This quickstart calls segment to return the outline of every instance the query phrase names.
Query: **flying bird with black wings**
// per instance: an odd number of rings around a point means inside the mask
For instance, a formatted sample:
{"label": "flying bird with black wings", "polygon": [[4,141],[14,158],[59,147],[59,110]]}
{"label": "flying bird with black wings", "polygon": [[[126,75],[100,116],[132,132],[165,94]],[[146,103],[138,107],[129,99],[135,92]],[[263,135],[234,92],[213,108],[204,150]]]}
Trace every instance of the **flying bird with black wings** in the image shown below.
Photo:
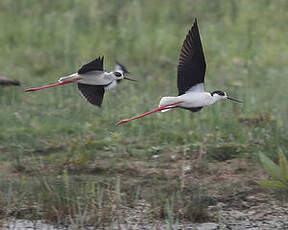
{"label": "flying bird with black wings", "polygon": [[25,92],[30,92],[58,86],[70,83],[77,83],[78,88],[83,96],[87,99],[87,101],[94,105],[101,107],[105,91],[105,90],[109,88],[109,85],[118,80],[127,79],[125,80],[136,81],[129,78],[124,75],[124,72],[119,71],[105,72],[104,70],[103,63],[104,57],[99,57],[94,60],[84,65],[75,73],[60,78],[57,83],[36,88],[27,89]]}
{"label": "flying bird with black wings", "polygon": [[228,96],[225,92],[218,90],[214,91],[210,93],[205,91],[204,83],[204,79],[206,68],[206,63],[202,46],[197,22],[196,18],[192,27],[187,34],[182,46],[178,63],[177,78],[178,96],[174,97],[168,96],[169,97],[164,97],[160,100],[159,107],[149,112],[127,119],[119,121],[117,124],[118,125],[134,120],[159,111],[165,112],[171,109],[180,108],[190,110],[191,112],[195,112],[200,111],[203,107],[208,106],[213,104],[217,101],[224,99],[228,99],[237,102],[241,102],[234,98]]}

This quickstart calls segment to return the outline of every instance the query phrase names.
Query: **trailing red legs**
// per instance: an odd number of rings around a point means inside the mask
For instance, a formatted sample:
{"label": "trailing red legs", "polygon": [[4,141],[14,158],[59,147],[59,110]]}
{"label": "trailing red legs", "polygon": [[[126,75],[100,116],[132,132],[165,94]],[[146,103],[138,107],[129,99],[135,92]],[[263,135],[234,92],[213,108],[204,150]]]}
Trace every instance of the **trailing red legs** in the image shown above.
{"label": "trailing red legs", "polygon": [[[178,103],[169,104],[171,105],[161,106],[150,111],[140,115],[133,117],[129,119],[125,119],[120,121],[116,123],[117,126],[121,124],[126,123],[133,120],[143,117],[156,112],[168,109],[171,109],[178,108],[178,106],[173,106],[178,104],[182,102],[176,102]],[[172,106],[174,107],[171,107]]]}
{"label": "trailing red legs", "polygon": [[44,89],[58,86],[70,83],[72,83],[78,80],[79,79],[74,79],[76,80],[71,80],[63,82],[53,84],[40,87],[35,88],[31,88],[24,91],[24,92],[28,92],[40,90]]}

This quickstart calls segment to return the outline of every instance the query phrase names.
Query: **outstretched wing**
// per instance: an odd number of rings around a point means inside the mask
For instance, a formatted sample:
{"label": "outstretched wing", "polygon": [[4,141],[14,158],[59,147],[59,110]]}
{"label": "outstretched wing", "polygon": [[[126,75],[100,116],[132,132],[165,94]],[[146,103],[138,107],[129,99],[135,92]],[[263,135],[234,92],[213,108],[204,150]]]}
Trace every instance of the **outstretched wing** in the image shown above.
{"label": "outstretched wing", "polygon": [[102,71],[104,70],[103,65],[104,56],[100,57],[99,57],[92,61],[87,64],[83,65],[78,71],[78,74],[82,74],[93,71]]}
{"label": "outstretched wing", "polygon": [[101,107],[101,106],[103,99],[105,90],[104,89],[105,86],[101,85],[90,85],[79,83],[78,84],[78,88],[82,94],[87,100],[89,102],[94,105]]}
{"label": "outstretched wing", "polygon": [[204,88],[204,79],[206,67],[206,64],[202,46],[198,27],[196,18],[192,27],[188,33],[183,43],[180,54],[178,67],[178,71],[177,75],[178,75],[177,83],[179,95],[181,95],[197,84],[200,84],[201,87],[194,87],[194,89]]}

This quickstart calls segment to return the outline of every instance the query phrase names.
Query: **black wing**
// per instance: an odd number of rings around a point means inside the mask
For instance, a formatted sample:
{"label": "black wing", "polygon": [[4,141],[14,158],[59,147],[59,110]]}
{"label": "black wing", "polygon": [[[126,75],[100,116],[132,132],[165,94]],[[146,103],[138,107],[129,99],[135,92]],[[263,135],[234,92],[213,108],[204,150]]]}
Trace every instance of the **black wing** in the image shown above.
{"label": "black wing", "polygon": [[87,64],[83,65],[78,71],[78,74],[82,74],[92,71],[102,71],[104,70],[103,65],[104,56],[100,57],[99,57],[92,61]]}
{"label": "black wing", "polygon": [[82,94],[87,100],[89,102],[94,105],[101,107],[101,106],[103,99],[105,90],[103,85],[90,85],[79,83],[78,84],[78,88]]}
{"label": "black wing", "polygon": [[196,18],[192,27],[188,33],[184,42],[183,43],[182,48],[180,54],[178,68],[178,78],[177,83],[179,95],[183,94],[190,88],[195,85],[199,83],[204,83],[204,79],[206,67],[206,63],[201,42],[197,22]]}

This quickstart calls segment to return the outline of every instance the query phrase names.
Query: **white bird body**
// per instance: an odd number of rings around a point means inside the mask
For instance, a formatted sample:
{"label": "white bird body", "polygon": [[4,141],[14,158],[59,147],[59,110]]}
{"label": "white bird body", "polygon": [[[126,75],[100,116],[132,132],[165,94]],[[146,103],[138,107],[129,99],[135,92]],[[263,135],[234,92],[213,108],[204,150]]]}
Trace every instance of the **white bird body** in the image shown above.
{"label": "white bird body", "polygon": [[[214,94],[209,92],[205,92],[205,88],[203,83],[198,83],[187,90],[184,94],[174,97],[169,96],[167,97],[162,97],[159,103],[159,107],[166,106],[177,103],[178,101],[177,107],[188,108],[198,108],[211,105],[215,103],[215,102],[224,98],[228,96],[224,93],[223,97],[218,94]],[[167,110],[162,110],[162,112],[165,112],[169,110]]]}
{"label": "white bird body", "polygon": [[57,81],[59,82],[63,82],[72,80],[75,81],[77,80],[77,83],[80,83],[90,85],[108,85],[112,83],[118,79],[114,74],[113,72],[93,71],[83,74],[73,73],[73,74],[66,76],[62,77]]}
{"label": "white bird body", "polygon": [[124,66],[116,62],[116,64],[113,72],[96,71],[92,71],[81,74],[77,73],[74,73],[67,76],[62,77],[57,81],[61,83],[67,81],[76,81],[79,83],[90,85],[104,85],[104,90],[109,90],[117,86],[118,82],[120,82],[122,78],[116,77],[114,73],[117,72],[121,73],[123,75],[127,73],[129,73]]}
{"label": "white bird body", "polygon": [[187,93],[179,96],[173,97],[162,97],[161,101],[160,99],[159,107],[165,106],[179,102],[181,103],[177,104],[178,107],[189,108],[194,108],[208,106],[213,104],[218,100],[220,100],[217,97],[213,96],[211,96],[211,93],[205,92],[189,92]]}

